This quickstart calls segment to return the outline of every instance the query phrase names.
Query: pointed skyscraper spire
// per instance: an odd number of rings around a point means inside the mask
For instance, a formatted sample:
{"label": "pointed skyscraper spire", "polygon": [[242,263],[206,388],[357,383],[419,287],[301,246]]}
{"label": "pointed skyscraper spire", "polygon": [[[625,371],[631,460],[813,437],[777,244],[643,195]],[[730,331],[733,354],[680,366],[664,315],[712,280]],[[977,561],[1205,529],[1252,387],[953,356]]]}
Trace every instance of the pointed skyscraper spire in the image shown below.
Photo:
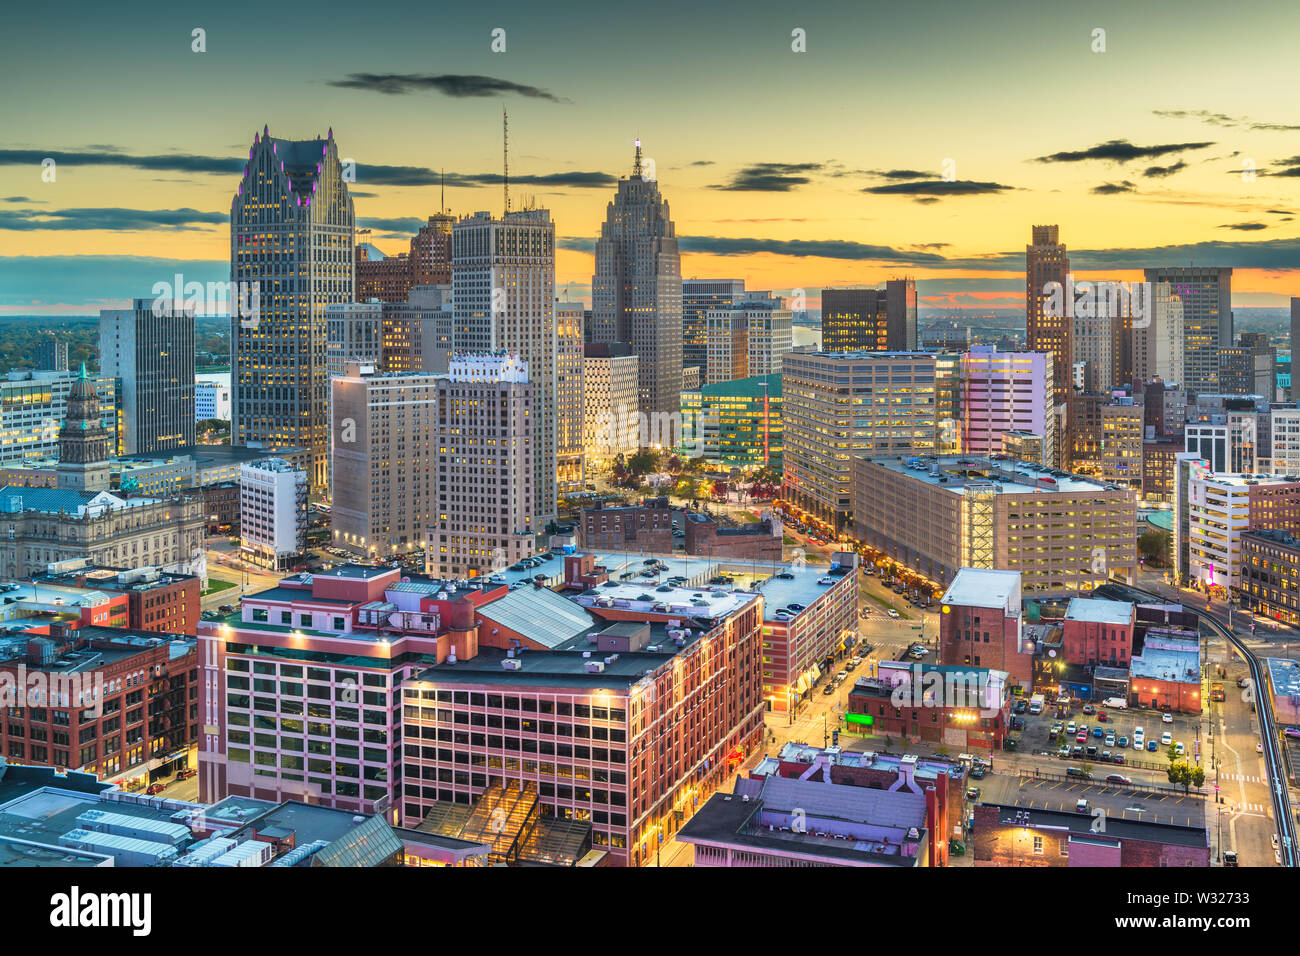
{"label": "pointed skyscraper spire", "polygon": [[634,140],[635,148],[635,154],[633,170],[633,176],[639,177],[642,173],[642,161],[641,142],[639,137]]}

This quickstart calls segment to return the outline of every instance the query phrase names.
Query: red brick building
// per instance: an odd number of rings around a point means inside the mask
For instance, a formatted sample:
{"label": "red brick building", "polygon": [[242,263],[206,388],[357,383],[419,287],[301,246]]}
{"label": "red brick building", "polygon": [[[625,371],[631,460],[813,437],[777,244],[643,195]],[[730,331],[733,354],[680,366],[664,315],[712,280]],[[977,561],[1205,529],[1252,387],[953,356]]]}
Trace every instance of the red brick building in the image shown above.
{"label": "red brick building", "polygon": [[192,639],[168,638],[139,630],[61,623],[37,628],[0,640],[0,689],[22,700],[4,700],[4,719],[0,723],[0,752],[14,762],[83,770],[126,785],[147,783],[149,773],[187,760],[198,737],[197,708],[198,694],[196,642]]}
{"label": "red brick building", "polygon": [[941,601],[939,663],[947,665],[981,667],[1008,672],[1011,685],[1029,690],[1033,679],[1033,644],[1023,638],[1021,573],[1016,571],[961,568]]}
{"label": "red brick building", "polygon": [[1107,817],[1101,833],[1092,814],[981,803],[974,811],[974,862],[977,867],[1208,867],[1210,863],[1209,833],[1203,828]]}
{"label": "red brick building", "polygon": [[356,301],[363,302],[375,299],[385,302],[407,302],[414,285],[451,285],[453,216],[440,214],[429,217],[427,225],[422,227],[411,240],[409,252],[380,258],[371,258],[371,247],[360,244],[356,246]]}
{"label": "red brick building", "polygon": [[1086,665],[1102,664],[1126,668],[1132,655],[1136,618],[1134,605],[1122,602],[1083,598],[1072,598],[1063,621],[1063,653],[1067,664]]}
{"label": "red brick building", "polygon": [[579,525],[579,546],[585,550],[642,552],[648,554],[672,554],[672,512],[667,497],[645,499],[640,505],[623,506],[600,503],[595,507],[582,509]]}
{"label": "red brick building", "polygon": [[122,626],[159,633],[195,635],[201,613],[201,582],[196,575],[167,572],[151,567],[130,570],[95,567],[41,576],[34,581],[69,587],[91,589],[125,596],[128,614]]}
{"label": "red brick building", "polygon": [[880,664],[880,677],[859,677],[850,692],[846,720],[868,728],[875,737],[897,738],[967,749],[1001,749],[1009,728],[1010,706],[1005,673],[982,668],[894,662]]}
{"label": "red brick building", "polygon": [[779,562],[783,557],[781,529],[768,520],[736,527],[722,527],[709,515],[686,512],[684,524],[686,553],[690,555],[739,560],[746,559]]}

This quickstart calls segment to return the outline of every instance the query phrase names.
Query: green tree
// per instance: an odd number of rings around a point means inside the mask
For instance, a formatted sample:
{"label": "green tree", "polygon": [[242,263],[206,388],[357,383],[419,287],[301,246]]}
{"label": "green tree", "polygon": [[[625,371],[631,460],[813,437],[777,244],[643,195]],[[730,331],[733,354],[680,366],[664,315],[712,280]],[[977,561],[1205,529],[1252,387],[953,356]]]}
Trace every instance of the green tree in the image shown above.
{"label": "green tree", "polygon": [[1171,546],[1171,533],[1161,530],[1153,529],[1145,532],[1138,537],[1138,550],[1146,564],[1158,567],[1165,567],[1169,565],[1168,559]]}

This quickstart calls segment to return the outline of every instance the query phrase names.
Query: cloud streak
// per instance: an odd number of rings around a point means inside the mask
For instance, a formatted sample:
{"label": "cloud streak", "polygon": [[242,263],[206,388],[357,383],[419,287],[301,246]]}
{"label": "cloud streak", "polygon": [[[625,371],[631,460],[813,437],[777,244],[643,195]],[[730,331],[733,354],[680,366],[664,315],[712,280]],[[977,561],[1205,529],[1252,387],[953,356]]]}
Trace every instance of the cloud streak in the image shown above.
{"label": "cloud streak", "polygon": [[1212,141],[1157,144],[1145,146],[1136,145],[1124,139],[1115,139],[1082,150],[1062,151],[1035,158],[1030,162],[1041,163],[1069,163],[1099,160],[1116,163],[1125,163],[1142,159],[1153,159],[1176,153],[1206,148],[1215,145]]}
{"label": "cloud streak", "polygon": [[328,85],[339,88],[355,89],[389,95],[407,95],[424,92],[432,92],[454,98],[494,97],[509,94],[559,103],[568,101],[544,89],[490,76],[469,74],[409,74],[387,73],[350,73],[345,79],[328,81]]}

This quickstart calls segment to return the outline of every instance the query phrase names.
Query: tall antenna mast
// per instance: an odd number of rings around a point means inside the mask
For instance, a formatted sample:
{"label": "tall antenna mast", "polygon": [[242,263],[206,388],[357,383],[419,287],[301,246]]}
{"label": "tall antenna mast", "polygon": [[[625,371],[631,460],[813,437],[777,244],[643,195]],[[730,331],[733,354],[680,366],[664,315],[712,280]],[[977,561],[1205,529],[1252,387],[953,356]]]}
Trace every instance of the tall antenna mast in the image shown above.
{"label": "tall antenna mast", "polygon": [[503,105],[503,179],[505,210],[507,214],[510,210],[509,181],[508,158],[508,114],[506,109]]}
{"label": "tall antenna mast", "polygon": [[635,146],[635,154],[633,172],[633,176],[640,176],[642,172],[642,155],[641,142],[638,135],[634,142]]}
{"label": "tall antenna mast", "polygon": [[446,214],[445,197],[445,168],[441,170],[440,197],[440,213]]}

